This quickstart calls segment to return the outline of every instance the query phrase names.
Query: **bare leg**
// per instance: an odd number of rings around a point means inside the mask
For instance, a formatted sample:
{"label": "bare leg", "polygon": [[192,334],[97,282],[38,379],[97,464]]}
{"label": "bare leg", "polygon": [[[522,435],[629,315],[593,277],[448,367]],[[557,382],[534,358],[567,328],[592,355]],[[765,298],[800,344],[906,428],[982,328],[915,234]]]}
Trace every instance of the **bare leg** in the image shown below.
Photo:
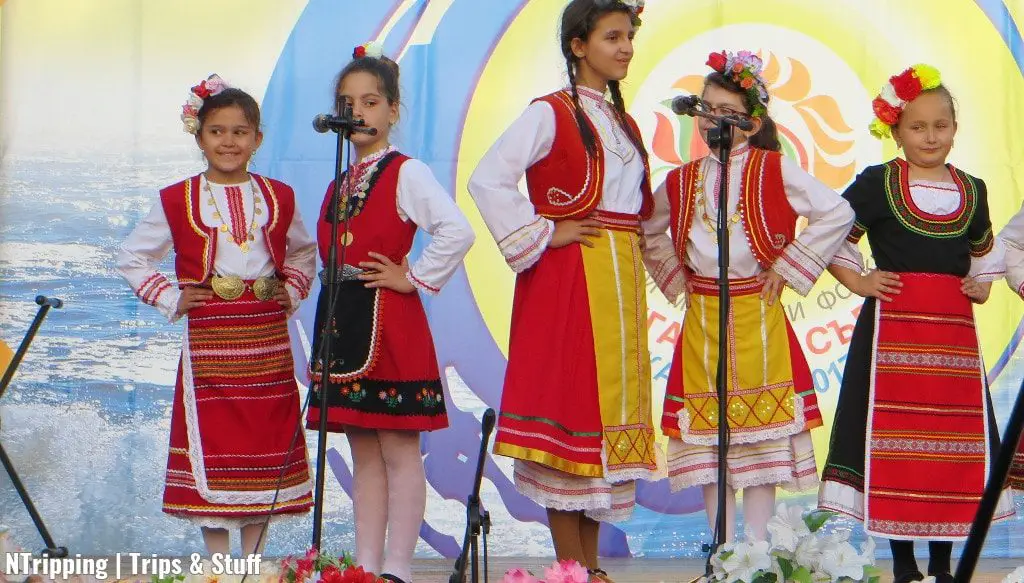
{"label": "bare leg", "polygon": [[228,554],[230,551],[230,535],[228,529],[202,527],[202,531],[207,550],[211,555],[215,553]]}
{"label": "bare leg", "polygon": [[259,523],[245,525],[241,529],[241,547],[243,556],[246,556],[262,552],[266,545],[269,534],[270,523],[267,524],[267,532],[261,537],[263,530],[264,522],[262,519]]}
{"label": "bare leg", "polygon": [[583,517],[583,511],[563,511],[547,508],[548,521],[557,560],[574,560],[583,565],[587,565],[587,559],[584,552],[581,531],[581,521]]}

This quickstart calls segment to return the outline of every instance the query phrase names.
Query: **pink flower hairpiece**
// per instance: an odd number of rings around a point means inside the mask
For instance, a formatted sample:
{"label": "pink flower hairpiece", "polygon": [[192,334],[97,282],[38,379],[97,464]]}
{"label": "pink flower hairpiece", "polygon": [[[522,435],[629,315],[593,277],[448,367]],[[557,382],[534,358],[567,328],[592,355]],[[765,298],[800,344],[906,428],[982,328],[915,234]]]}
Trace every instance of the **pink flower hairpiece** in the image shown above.
{"label": "pink flower hairpiece", "polygon": [[184,132],[194,135],[199,131],[198,113],[204,104],[205,100],[222,92],[230,86],[216,74],[213,74],[190,89],[189,98],[182,107],[181,119],[183,123]]}
{"label": "pink flower hairpiece", "polygon": [[383,49],[381,43],[374,41],[373,41],[354,47],[352,58],[357,59],[369,57],[372,58],[381,58],[383,54]]}
{"label": "pink flower hairpiece", "polygon": [[628,7],[634,16],[639,16],[643,12],[645,4],[645,0],[593,0],[598,7],[606,7],[616,1]]}

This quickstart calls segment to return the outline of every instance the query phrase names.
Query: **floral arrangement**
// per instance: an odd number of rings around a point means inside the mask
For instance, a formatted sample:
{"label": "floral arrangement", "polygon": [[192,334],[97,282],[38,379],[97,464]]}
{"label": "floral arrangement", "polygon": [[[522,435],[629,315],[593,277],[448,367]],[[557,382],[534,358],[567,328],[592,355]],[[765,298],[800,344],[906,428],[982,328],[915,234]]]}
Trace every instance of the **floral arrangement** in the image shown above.
{"label": "floral arrangement", "polygon": [[875,542],[870,537],[858,552],[849,541],[849,532],[841,531],[826,534],[820,529],[836,513],[817,510],[806,512],[801,507],[789,507],[781,503],[767,525],[770,541],[747,541],[727,544],[712,558],[713,574],[711,581],[754,583],[782,583],[786,582],[811,583],[822,581],[861,581],[865,583],[878,583],[880,572],[874,565]]}
{"label": "floral arrangement", "polygon": [[344,553],[339,557],[319,552],[315,549],[311,549],[301,558],[297,559],[292,556],[285,558],[281,563],[278,583],[303,583],[310,580],[326,583],[386,583],[384,580],[356,565],[348,553]]}
{"label": "floral arrangement", "polygon": [[740,51],[735,54],[723,50],[719,52],[710,54],[706,63],[714,70],[730,79],[746,91],[750,103],[754,105],[751,115],[755,117],[760,117],[767,113],[767,109],[769,98],[766,82],[762,76],[763,62],[760,57],[749,51]]}
{"label": "floral arrangement", "polygon": [[199,84],[191,88],[188,99],[182,107],[181,119],[183,123],[183,128],[186,133],[195,135],[199,129],[198,113],[206,99],[220,93],[230,87],[218,75],[213,74]]}
{"label": "floral arrangement", "polygon": [[[639,17],[643,12],[645,4],[645,0],[617,0],[620,3],[626,6],[632,13],[634,17]],[[615,2],[616,0],[594,0],[595,5],[601,8],[606,7]]]}
{"label": "floral arrangement", "polygon": [[882,87],[880,93],[872,102],[875,117],[870,126],[870,131],[872,135],[880,139],[891,137],[891,127],[897,123],[902,112],[908,103],[914,100],[924,91],[935,89],[941,85],[941,76],[938,70],[929,65],[919,64],[911,67],[898,74],[891,77],[886,85]]}
{"label": "floral arrangement", "polygon": [[633,12],[637,16],[643,13],[645,2],[644,0],[621,0],[623,4],[627,5]]}
{"label": "floral arrangement", "polygon": [[531,572],[524,569],[518,568],[507,571],[501,583],[586,583],[590,582],[590,576],[586,568],[576,561],[568,560],[554,562],[551,567],[545,568],[544,579],[537,578]]}
{"label": "floral arrangement", "polygon": [[383,48],[380,42],[373,41],[354,47],[352,58],[357,59],[369,57],[372,58],[381,58],[383,54]]}

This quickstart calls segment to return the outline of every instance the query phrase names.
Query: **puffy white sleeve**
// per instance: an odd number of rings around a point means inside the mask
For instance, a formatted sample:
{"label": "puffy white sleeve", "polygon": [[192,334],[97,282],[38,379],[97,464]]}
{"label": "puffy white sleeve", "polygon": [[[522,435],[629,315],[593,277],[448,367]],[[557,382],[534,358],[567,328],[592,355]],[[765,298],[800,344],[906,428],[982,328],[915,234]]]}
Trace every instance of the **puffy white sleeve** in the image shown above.
{"label": "puffy white sleeve", "polygon": [[[1005,267],[1005,275],[1009,286],[1019,295],[1024,296],[1024,205],[1020,210],[1013,216],[999,234],[998,241],[1002,243],[1004,249]],[[972,256],[972,271],[974,271],[974,260]]]}
{"label": "puffy white sleeve", "polygon": [[470,178],[468,189],[480,211],[483,219],[510,267],[517,272],[523,271],[535,264],[547,247],[554,232],[554,222],[538,215],[532,203],[519,189],[519,183],[527,169],[550,152],[555,136],[555,113],[549,104],[539,101],[530,105],[485,154]]}
{"label": "puffy white sleeve", "polygon": [[644,222],[642,227],[645,244],[643,255],[645,265],[652,278],[670,302],[675,303],[680,295],[685,291],[685,275],[683,261],[678,255],[673,241],[668,233],[670,221],[670,207],[668,202],[666,185],[664,183],[653,193],[654,207],[651,217]]}
{"label": "puffy white sleeve", "polygon": [[162,204],[158,201],[151,209],[148,215],[135,227],[121,247],[116,259],[115,268],[121,276],[125,278],[137,296],[145,303],[155,307],[172,323],[178,319],[176,313],[180,290],[164,275],[157,270],[159,263],[166,257],[173,245],[171,231],[164,212]]}
{"label": "puffy white sleeve", "polygon": [[795,212],[808,219],[808,225],[785,249],[772,268],[784,277],[789,285],[801,295],[807,295],[845,240],[855,220],[855,214],[848,202],[837,193],[807,173],[788,157],[782,157],[782,176],[788,201]]}
{"label": "puffy white sleeve", "polygon": [[474,242],[475,236],[469,223],[452,198],[436,179],[428,166],[420,160],[410,159],[403,164],[399,173],[398,190],[398,205],[400,218],[411,221],[433,237],[418,259],[410,268],[407,274],[409,281],[417,288],[430,295],[435,295],[454,273]]}
{"label": "puffy white sleeve", "polygon": [[308,297],[311,288],[316,266],[317,247],[316,243],[305,227],[300,212],[296,209],[287,233],[287,249],[282,271],[285,287],[291,299],[291,313],[296,310],[300,302]]}

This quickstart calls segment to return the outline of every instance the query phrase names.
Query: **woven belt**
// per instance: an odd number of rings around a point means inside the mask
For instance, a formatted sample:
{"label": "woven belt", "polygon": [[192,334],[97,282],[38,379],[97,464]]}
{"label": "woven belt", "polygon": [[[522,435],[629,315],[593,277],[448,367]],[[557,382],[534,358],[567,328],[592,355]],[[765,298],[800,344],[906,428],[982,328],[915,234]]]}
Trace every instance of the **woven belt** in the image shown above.
{"label": "woven belt", "polygon": [[266,277],[257,278],[250,284],[238,276],[213,276],[211,280],[211,286],[215,294],[222,299],[229,301],[237,300],[250,288],[257,299],[263,301],[272,300],[282,282],[276,278]]}
{"label": "woven belt", "polygon": [[[348,264],[343,264],[338,270],[336,274],[335,282],[355,281],[358,280],[358,276],[366,272],[365,270]],[[318,277],[324,286],[328,283],[328,274],[326,269],[319,271]]]}

